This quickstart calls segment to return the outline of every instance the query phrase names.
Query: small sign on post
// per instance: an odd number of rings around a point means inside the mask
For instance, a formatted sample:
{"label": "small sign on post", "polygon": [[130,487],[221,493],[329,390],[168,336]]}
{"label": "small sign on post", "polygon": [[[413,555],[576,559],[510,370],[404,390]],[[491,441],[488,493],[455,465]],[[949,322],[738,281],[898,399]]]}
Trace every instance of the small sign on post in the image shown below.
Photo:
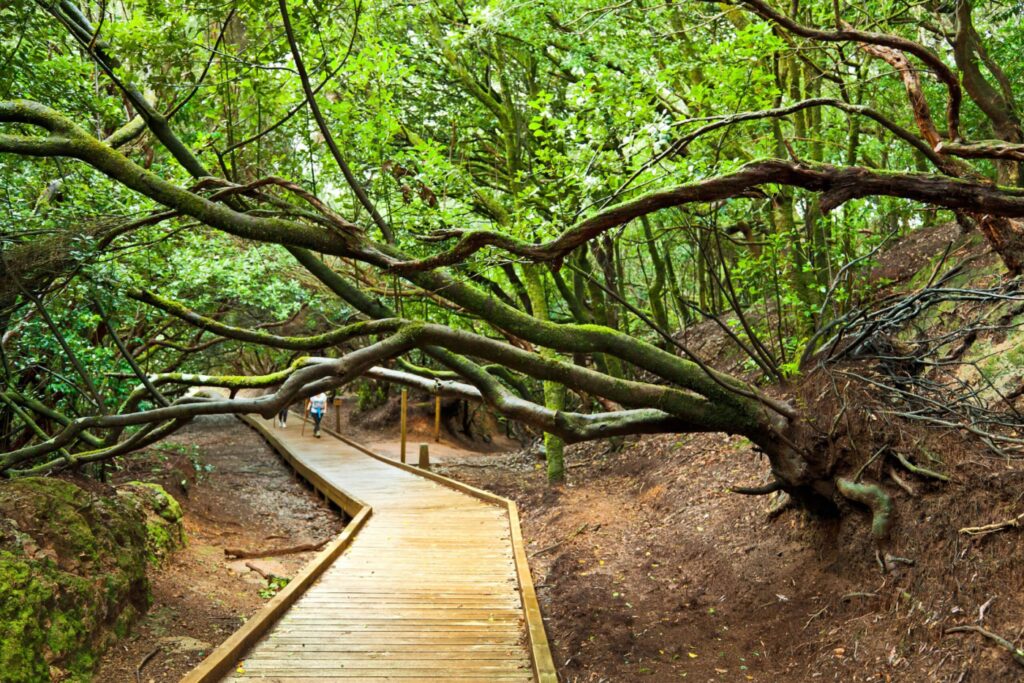
{"label": "small sign on post", "polygon": [[429,448],[428,444],[420,444],[419,449],[419,459],[418,464],[420,468],[428,470],[430,469],[429,454]]}
{"label": "small sign on post", "polygon": [[339,433],[341,432],[340,417],[340,411],[342,400],[340,396],[336,396],[333,401],[334,412],[335,420],[335,431]]}

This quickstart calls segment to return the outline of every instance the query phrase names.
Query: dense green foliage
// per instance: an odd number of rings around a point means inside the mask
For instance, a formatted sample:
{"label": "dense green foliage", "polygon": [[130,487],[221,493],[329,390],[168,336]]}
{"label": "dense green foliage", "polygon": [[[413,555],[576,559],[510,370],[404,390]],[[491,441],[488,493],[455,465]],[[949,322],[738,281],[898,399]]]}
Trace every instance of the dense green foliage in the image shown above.
{"label": "dense green foliage", "polygon": [[[870,293],[867,280],[877,248],[910,231],[952,219],[981,224],[995,244],[1015,223],[986,227],[983,201],[935,191],[936,202],[914,202],[916,179],[905,175],[834,202],[824,181],[794,181],[779,171],[709,201],[671,201],[615,219],[566,251],[532,256],[529,250],[658,190],[692,185],[748,169],[759,158],[787,159],[808,174],[855,166],[885,174],[918,172],[976,183],[1019,184],[1020,128],[1013,85],[1024,71],[1020,2],[989,3],[972,17],[970,5],[881,0],[859,5],[811,1],[773,9],[762,2],[458,2],[163,2],[85,3],[21,0],[0,9],[0,99],[34,100],[63,114],[85,134],[116,144],[125,157],[100,162],[98,150],[0,155],[5,323],[5,446],[24,449],[73,416],[159,405],[151,391],[141,393],[115,334],[146,373],[267,374],[297,360],[299,344],[248,344],[228,329],[285,323],[291,336],[331,330],[361,315],[425,320],[539,353],[544,373],[517,365],[509,349],[464,353],[501,376],[484,399],[510,416],[585,439],[573,416],[619,411],[635,380],[681,389],[675,395],[638,402],[637,408],[668,410],[677,429],[718,428],[712,413],[743,434],[777,431],[746,387],[731,399],[721,378],[709,380],[669,336],[707,318],[718,318],[764,382],[797,375],[807,345]],[[446,271],[389,269],[388,261],[431,257],[465,236],[498,234],[512,247],[471,249],[445,262]],[[414,340],[411,367],[440,366],[480,388],[487,378]],[[219,323],[200,324],[139,303],[141,289],[156,291]],[[322,252],[327,267],[361,294],[345,295],[326,277],[294,262],[297,247]],[[1009,152],[936,153],[937,146],[996,139],[1010,145]],[[11,106],[4,130],[21,137],[49,126]],[[564,369],[567,362],[603,374],[602,390]],[[140,110],[150,129],[132,138],[120,129]],[[540,406],[531,412],[494,397],[507,390]],[[29,419],[27,408],[35,399],[61,412]],[[211,199],[234,212],[219,218],[197,198]],[[352,345],[330,344],[313,355],[338,356]],[[153,178],[190,190],[171,197]],[[689,391],[711,403],[683,409]],[[620,419],[648,423],[659,415],[637,413]],[[1012,270],[1019,265],[1012,245],[1002,255]],[[625,351],[625,338],[647,342]],[[669,363],[654,346],[681,359]],[[178,215],[150,215],[166,206]]]}

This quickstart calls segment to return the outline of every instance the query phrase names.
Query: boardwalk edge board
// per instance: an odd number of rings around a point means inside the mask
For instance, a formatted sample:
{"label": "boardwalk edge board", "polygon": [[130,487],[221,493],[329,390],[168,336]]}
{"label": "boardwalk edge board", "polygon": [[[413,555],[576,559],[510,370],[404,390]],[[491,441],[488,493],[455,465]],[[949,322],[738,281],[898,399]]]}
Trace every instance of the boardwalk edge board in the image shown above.
{"label": "boardwalk edge board", "polygon": [[[294,456],[286,446],[261,422],[249,416],[240,416],[241,420],[257,431],[297,473],[352,518],[341,534],[315,558],[282,590],[194,669],[181,679],[181,683],[213,683],[230,674],[247,650],[278,622],[287,610],[351,544],[373,510],[369,505],[326,481]],[[323,431],[376,460],[506,509],[518,585],[522,602],[533,673],[537,683],[557,683],[557,676],[527,560],[516,503],[508,499],[433,472],[402,463],[374,452],[329,428],[322,428]]]}

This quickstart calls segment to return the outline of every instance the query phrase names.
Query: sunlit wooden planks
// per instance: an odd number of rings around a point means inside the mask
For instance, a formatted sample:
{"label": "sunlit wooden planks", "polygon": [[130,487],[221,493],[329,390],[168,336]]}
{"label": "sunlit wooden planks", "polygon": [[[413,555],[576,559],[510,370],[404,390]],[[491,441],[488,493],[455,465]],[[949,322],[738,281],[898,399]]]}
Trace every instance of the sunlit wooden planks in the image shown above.
{"label": "sunlit wooden planks", "polygon": [[230,661],[204,662],[207,672],[220,671],[218,676],[185,678],[190,683],[210,681],[358,681],[556,681],[525,558],[514,505],[503,499],[430,473],[393,463],[346,440],[315,439],[296,428],[279,432],[264,421],[251,420],[302,476],[348,512],[366,514],[358,535],[339,556],[318,571],[320,577],[288,606],[264,621],[262,636]]}

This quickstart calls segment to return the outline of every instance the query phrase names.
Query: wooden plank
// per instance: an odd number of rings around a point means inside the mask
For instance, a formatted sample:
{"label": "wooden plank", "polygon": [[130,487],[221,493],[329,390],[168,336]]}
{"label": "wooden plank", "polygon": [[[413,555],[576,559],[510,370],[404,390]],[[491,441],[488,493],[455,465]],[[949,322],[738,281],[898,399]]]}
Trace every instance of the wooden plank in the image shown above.
{"label": "wooden plank", "polygon": [[485,658],[496,655],[512,657],[522,654],[521,650],[513,645],[477,644],[443,644],[431,642],[423,643],[399,643],[389,642],[383,646],[379,643],[360,643],[347,641],[341,642],[316,642],[310,643],[282,642],[269,642],[264,648],[264,652],[291,652],[296,651],[311,652],[346,652],[355,653],[362,652],[373,653],[386,652],[423,652],[435,655],[456,658],[462,657],[473,658],[479,656]]}
{"label": "wooden plank", "polygon": [[437,683],[445,681],[457,681],[461,683],[486,683],[516,681],[520,682],[531,681],[533,676],[528,672],[508,674],[497,674],[482,676],[471,673],[450,673],[442,676],[436,675],[423,675],[409,672],[371,676],[364,672],[349,672],[344,676],[318,676],[314,677],[301,675],[272,675],[256,678],[244,676],[233,676],[225,681],[229,683],[249,683],[253,680],[258,680],[264,683],[352,683],[353,678],[376,683]]}
{"label": "wooden plank", "polygon": [[509,519],[513,542],[520,589],[524,606],[535,677],[539,683],[557,683],[557,675],[548,643],[525,552],[525,545],[522,539],[517,506],[513,501],[508,501]]}
{"label": "wooden plank", "polygon": [[[395,666],[390,662],[365,662],[366,666],[347,666],[325,662],[317,666],[303,667],[297,670],[294,660],[280,660],[272,666],[259,666],[250,670],[247,661],[244,669],[246,673],[257,675],[300,675],[370,677],[393,676],[401,671],[414,676],[437,675],[445,679],[449,678],[452,672],[450,665],[444,662],[429,665],[425,662],[409,662],[407,666]],[[529,673],[529,664],[521,666],[466,666],[462,671],[478,677],[495,674],[517,674],[521,671]]]}

